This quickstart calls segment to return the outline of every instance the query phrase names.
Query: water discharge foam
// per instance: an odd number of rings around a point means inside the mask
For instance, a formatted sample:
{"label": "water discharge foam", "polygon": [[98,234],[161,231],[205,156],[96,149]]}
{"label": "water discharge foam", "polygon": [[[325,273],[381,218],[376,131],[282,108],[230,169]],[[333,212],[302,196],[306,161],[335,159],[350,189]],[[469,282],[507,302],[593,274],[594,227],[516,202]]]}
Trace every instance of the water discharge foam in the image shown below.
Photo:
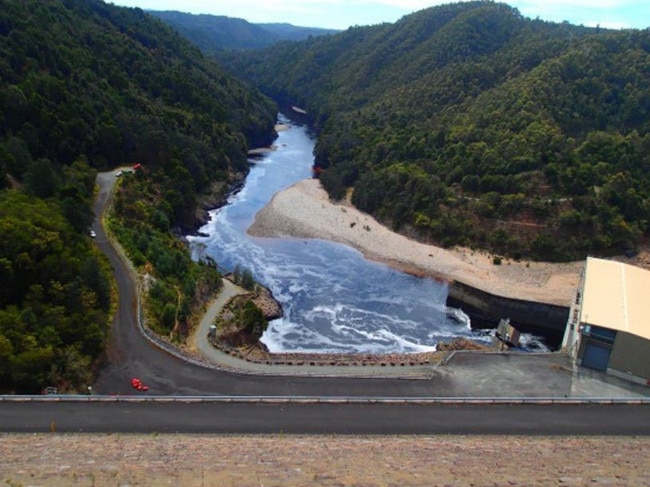
{"label": "water discharge foam", "polygon": [[284,316],[272,322],[262,340],[272,352],[293,351],[333,353],[405,353],[432,350],[439,341],[462,336],[485,341],[490,338],[449,317],[445,306],[447,285],[433,280],[414,277],[364,259],[360,252],[343,245],[319,240],[251,238],[245,233],[256,213],[279,191],[311,175],[314,143],[304,127],[294,126],[280,133],[276,150],[266,155],[252,166],[245,185],[240,192],[230,197],[228,205],[211,213],[212,220],[200,230],[208,237],[189,237],[194,258],[208,254],[227,270],[238,266],[251,270],[257,280],[269,288],[284,308]]}

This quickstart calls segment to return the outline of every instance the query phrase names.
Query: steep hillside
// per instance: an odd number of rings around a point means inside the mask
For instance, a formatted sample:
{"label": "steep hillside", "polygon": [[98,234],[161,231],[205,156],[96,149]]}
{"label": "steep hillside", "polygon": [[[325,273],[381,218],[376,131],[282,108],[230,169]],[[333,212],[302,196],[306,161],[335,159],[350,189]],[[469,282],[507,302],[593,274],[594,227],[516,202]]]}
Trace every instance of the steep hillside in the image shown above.
{"label": "steep hillside", "polygon": [[182,35],[199,47],[204,54],[208,55],[213,54],[223,49],[257,49],[269,46],[283,40],[296,41],[304,40],[311,36],[320,36],[338,32],[333,30],[307,27],[300,27],[282,23],[254,24],[242,19],[211,15],[196,15],[174,11],[147,11],[152,15],[159,18],[174,28]]}
{"label": "steep hillside", "polygon": [[141,263],[173,291],[172,306],[164,310],[178,322],[186,319],[204,282],[215,288],[221,282],[213,266],[195,266],[180,243],[171,236],[170,229],[193,228],[198,198],[218,186],[225,187],[248,170],[247,146],[272,141],[276,109],[274,103],[235,80],[167,26],[137,9],[116,8],[97,0],[0,0],[0,391],[37,392],[46,385],[56,385],[61,390],[78,391],[92,380],[93,363],[103,351],[108,332],[111,301],[109,267],[92,244],[89,227],[93,219],[91,208],[97,170],[138,163],[143,167],[131,180],[137,192],[126,204],[118,197],[119,211],[133,219],[120,228],[139,244]]}
{"label": "steep hillside", "polygon": [[[186,177],[193,191],[182,196],[191,200],[213,181],[227,179],[232,172],[247,170],[246,145],[267,143],[271,140],[275,115],[273,104],[236,81],[163,23],[137,9],[115,8],[97,0],[59,0],[50,2],[3,0],[0,12],[0,102],[4,108],[0,116],[0,151],[8,153],[6,170],[20,180],[29,170],[31,161],[44,157],[57,170],[84,155],[93,167],[104,168],[120,164],[141,163],[162,178],[179,167],[188,174],[183,178],[175,177],[169,184],[185,184]],[[172,208],[171,220],[183,226],[192,226],[193,201],[186,201],[182,208]]]}
{"label": "steep hillside", "polygon": [[305,107],[320,133],[315,155],[323,184],[333,198],[340,198],[352,187],[352,203],[406,234],[444,245],[469,245],[512,256],[551,260],[579,259],[589,253],[612,253],[635,248],[648,234],[650,181],[650,31],[610,31],[526,19],[508,5],[482,1],[442,5],[407,16],[394,24],[352,28],[336,36],[309,39],[298,44],[280,44],[271,49],[225,59],[226,65],[247,78],[282,104]]}

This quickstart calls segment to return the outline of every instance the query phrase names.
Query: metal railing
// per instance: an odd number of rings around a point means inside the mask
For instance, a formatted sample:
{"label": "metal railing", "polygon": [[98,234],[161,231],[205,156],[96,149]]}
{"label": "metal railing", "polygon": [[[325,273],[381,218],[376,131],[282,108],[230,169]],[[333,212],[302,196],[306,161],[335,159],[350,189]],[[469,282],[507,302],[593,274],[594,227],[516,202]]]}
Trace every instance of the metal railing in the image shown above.
{"label": "metal railing", "polygon": [[93,395],[26,395],[22,396],[12,395],[0,395],[0,402],[117,402],[143,402],[166,403],[172,402],[185,403],[241,403],[286,404],[357,404],[361,405],[374,404],[397,405],[434,405],[438,404],[463,405],[582,405],[590,404],[605,405],[634,405],[645,406],[650,405],[650,397],[638,398],[621,397],[617,398],[605,397],[570,398],[564,397],[385,397],[366,397],[344,396],[339,397],[325,396],[145,396],[131,396],[113,395],[109,396]]}

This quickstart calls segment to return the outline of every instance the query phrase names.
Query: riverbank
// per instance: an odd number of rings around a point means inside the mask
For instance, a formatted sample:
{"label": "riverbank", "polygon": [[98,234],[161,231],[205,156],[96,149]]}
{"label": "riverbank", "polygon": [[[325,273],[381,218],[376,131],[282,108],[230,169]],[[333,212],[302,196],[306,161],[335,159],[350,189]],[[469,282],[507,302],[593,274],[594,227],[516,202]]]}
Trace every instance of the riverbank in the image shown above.
{"label": "riverbank", "polygon": [[[248,156],[252,157],[256,157],[265,155],[277,149],[278,146],[272,145],[265,147],[261,147],[250,149],[248,152]],[[274,126],[275,133],[278,133],[292,128],[288,125],[283,123],[279,123]]]}
{"label": "riverbank", "polygon": [[369,259],[384,263],[402,271],[451,283],[456,281],[496,296],[510,299],[528,301],[568,307],[576,291],[584,261],[561,264],[503,260],[502,265],[495,265],[491,254],[464,248],[446,249],[413,241],[388,229],[370,216],[359,211],[346,202],[338,203],[331,202],[317,179],[305,179],[277,194],[257,215],[248,232],[253,237],[268,237],[316,238],[342,243],[358,249]]}

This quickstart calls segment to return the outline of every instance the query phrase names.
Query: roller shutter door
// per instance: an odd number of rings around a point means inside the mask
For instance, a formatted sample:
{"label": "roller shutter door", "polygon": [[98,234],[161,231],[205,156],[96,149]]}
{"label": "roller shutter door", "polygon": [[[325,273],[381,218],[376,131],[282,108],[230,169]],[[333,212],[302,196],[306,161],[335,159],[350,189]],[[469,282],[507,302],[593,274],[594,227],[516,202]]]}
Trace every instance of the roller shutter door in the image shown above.
{"label": "roller shutter door", "polygon": [[581,365],[590,368],[601,371],[606,371],[607,369],[611,351],[611,347],[592,342],[587,344],[584,352]]}

